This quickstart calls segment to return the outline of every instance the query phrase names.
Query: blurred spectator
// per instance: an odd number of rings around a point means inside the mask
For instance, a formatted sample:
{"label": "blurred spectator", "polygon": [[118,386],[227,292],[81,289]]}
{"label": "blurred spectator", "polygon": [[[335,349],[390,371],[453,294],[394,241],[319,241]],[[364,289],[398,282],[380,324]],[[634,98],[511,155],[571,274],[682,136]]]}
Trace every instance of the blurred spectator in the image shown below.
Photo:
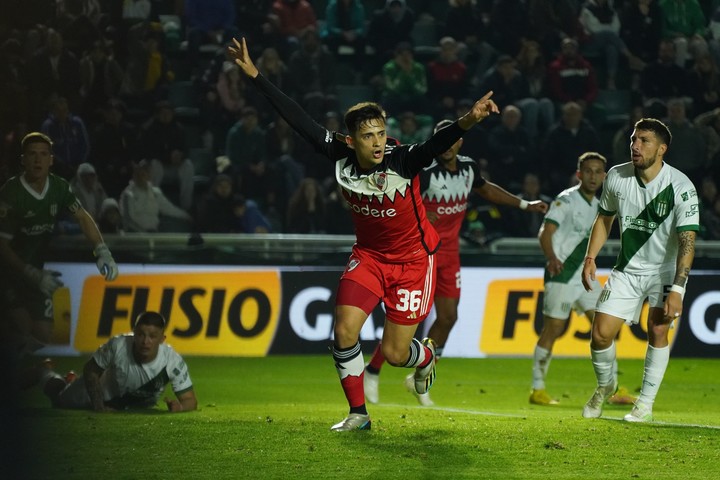
{"label": "blurred spectator", "polygon": [[696,56],[693,66],[688,75],[689,91],[692,95],[693,100],[692,105],[693,117],[705,112],[713,110],[720,107],[720,72],[714,58],[711,54],[707,53]]}
{"label": "blurred spectator", "polygon": [[382,102],[389,115],[397,115],[404,111],[413,111],[417,113],[429,113],[429,107],[426,96],[428,89],[426,68],[422,63],[415,61],[412,46],[408,43],[401,43],[396,47],[394,58],[386,63],[382,68],[384,82],[382,90]]}
{"label": "blurred spectator", "polygon": [[546,57],[551,58],[561,47],[562,40],[570,38],[578,38],[581,28],[579,24],[575,0],[528,0],[529,33],[525,35],[539,42]]}
{"label": "blurred spectator", "polygon": [[579,21],[584,30],[587,40],[583,48],[584,54],[600,54],[604,56],[606,71],[606,89],[615,89],[617,73],[619,68],[619,58],[621,54],[627,58],[630,68],[636,70],[642,69],[642,62],[629,49],[620,36],[621,25],[619,17],[614,8],[611,0],[587,0],[583,5],[580,12]]}
{"label": "blurred spectator", "polygon": [[533,145],[529,134],[525,128],[521,126],[522,113],[518,107],[509,104],[501,112],[501,123],[492,129],[488,134],[489,154],[489,170],[494,182],[504,185],[509,189],[518,189],[524,172],[538,170],[535,161]]}
{"label": "blurred spectator", "polygon": [[271,222],[262,212],[258,205],[253,201],[245,198],[237,194],[234,198],[234,209],[235,223],[233,230],[240,233],[259,233],[257,234],[270,233],[273,231]]}
{"label": "blurred spectator", "polygon": [[200,46],[204,44],[213,44],[219,47],[230,42],[237,36],[237,30],[235,26],[236,17],[235,0],[185,0],[185,21],[187,26],[188,50],[189,59],[192,64],[197,65]]}
{"label": "blurred spectator", "polygon": [[350,211],[347,200],[343,197],[340,185],[333,180],[328,182],[326,188],[330,190],[327,195],[326,204],[326,229],[328,234],[347,235],[352,235],[355,233]]}
{"label": "blurred spectator", "polygon": [[97,222],[101,233],[106,234],[120,234],[124,233],[122,222],[122,217],[119,205],[116,199],[112,198],[106,198],[101,205],[99,215]]}
{"label": "blurred spectator", "polygon": [[715,180],[710,177],[704,177],[701,183],[699,191],[700,209],[700,224],[701,228],[700,235],[705,240],[720,240],[720,198]]}
{"label": "blurred spectator", "polygon": [[433,104],[433,109],[437,117],[443,117],[445,113],[451,115],[460,99],[467,96],[469,79],[467,67],[458,57],[458,44],[452,37],[446,36],[439,40],[440,52],[437,58],[429,62],[427,69],[429,77],[429,91]]}
{"label": "blurred spectator", "polygon": [[79,104],[80,79],[79,70],[79,63],[76,56],[64,48],[62,35],[57,31],[50,29],[47,33],[46,45],[30,60],[28,77],[30,90],[33,94],[31,98],[33,102],[32,107],[31,124],[35,123],[32,119],[38,120],[47,110],[51,97],[60,96],[65,97],[74,108]]}
{"label": "blurred spectator", "polygon": [[432,117],[428,115],[417,115],[412,112],[408,111],[403,113],[396,117],[390,117],[387,121],[387,132],[388,136],[395,138],[402,144],[417,144],[423,142],[432,136],[433,128],[435,123]]}
{"label": "blurred spectator", "polygon": [[61,0],[57,2],[58,8],[55,25],[62,34],[66,47],[78,57],[81,57],[88,45],[91,45],[100,38],[100,32],[98,29],[98,23],[101,19],[102,13],[97,0]]}
{"label": "blurred spectator", "polygon": [[209,126],[214,138],[221,138],[234,123],[238,117],[242,109],[248,105],[246,94],[247,90],[245,80],[245,76],[241,74],[238,66],[234,62],[228,61],[224,61],[222,70],[219,74],[215,88],[217,96],[217,101],[214,108],[210,110]]}
{"label": "blurred spectator", "polygon": [[[539,212],[524,212],[518,209],[508,209],[507,214],[509,218],[509,235],[517,237],[523,237],[530,238],[537,237],[539,230],[544,218],[544,214]],[[523,179],[521,192],[516,195],[521,199],[529,202],[539,200],[549,204],[553,199],[541,192],[541,185],[539,177],[533,173],[526,173]],[[567,177],[567,172],[561,172],[562,177]],[[562,188],[563,190],[568,187],[566,181]]]}
{"label": "blurred spectator", "polygon": [[547,66],[538,42],[531,40],[523,40],[521,48],[516,58],[517,68],[524,78],[528,86],[529,98],[534,99],[537,105],[537,116],[532,118],[532,109],[526,105],[523,121],[525,127],[530,134],[532,139],[536,139],[555,123],[555,106],[548,96],[547,79]]}
{"label": "blurred spectator", "polygon": [[28,121],[28,70],[23,54],[22,45],[17,38],[9,38],[0,45],[0,132],[4,132],[16,121]]}
{"label": "blurred spectator", "polygon": [[105,191],[98,179],[95,169],[91,163],[83,163],[78,166],[77,171],[70,183],[71,188],[82,205],[94,220],[98,221],[102,205],[107,196]]}
{"label": "blurred spectator", "polygon": [[704,37],[708,23],[700,5],[697,0],[659,0],[663,21],[663,38],[672,39],[676,47],[675,56],[675,61],[678,66],[685,67],[689,59],[708,52],[708,44]]}
{"label": "blurred spectator", "polygon": [[274,29],[270,20],[273,0],[242,0],[236,2],[236,16],[240,37],[250,38],[258,42],[259,45],[269,45],[273,43]]}
{"label": "blurred spectator", "polygon": [[612,149],[613,155],[612,161],[608,163],[608,168],[612,166],[631,161],[630,140],[635,127],[635,123],[644,117],[644,111],[642,105],[635,105],[630,109],[628,121],[620,128],[616,131],[613,137]]}
{"label": "blurred spectator", "polygon": [[81,118],[71,113],[67,99],[59,96],[53,103],[52,112],[42,125],[41,131],[50,137],[53,142],[54,159],[53,168],[56,173],[69,181],[74,175],[78,165],[87,161],[90,150],[90,143],[85,124]]}
{"label": "blurred spectator", "polygon": [[[554,104],[548,99],[538,99],[530,95],[529,84],[522,74],[516,67],[515,59],[508,55],[500,55],[497,60],[494,68],[490,70],[480,85],[477,96],[493,90],[493,99],[501,110],[508,105],[515,105],[522,111],[524,124],[528,133],[533,140],[537,137],[541,123],[545,129],[550,126],[554,115]],[[496,126],[500,119],[485,124],[492,126]]]}
{"label": "blurred spectator", "polygon": [[168,83],[174,80],[174,76],[166,56],[161,47],[162,43],[162,31],[148,23],[140,23],[131,27],[128,33],[127,47],[128,51],[128,58],[121,90],[124,99],[133,106],[143,107],[156,101],[162,96],[163,90]]}
{"label": "blurred spectator", "polygon": [[125,106],[119,99],[113,99],[108,102],[103,110],[103,120],[94,129],[91,134],[91,143],[93,147],[90,153],[91,162],[95,167],[99,177],[109,196],[118,198],[123,189],[128,183],[132,174],[132,163],[135,159],[137,138],[137,128],[124,119],[125,111]]}
{"label": "blurred spectator", "polygon": [[97,40],[80,60],[81,87],[80,94],[83,102],[82,111],[87,120],[93,121],[101,116],[101,110],[110,99],[118,96],[124,76],[122,68],[112,55],[112,51],[103,41]]}
{"label": "blurred spectator", "polygon": [[167,101],[160,101],[155,104],[155,111],[153,117],[148,120],[142,127],[140,134],[140,139],[138,147],[140,158],[155,159],[165,163],[170,162],[171,153],[178,150],[182,152],[186,152],[186,132],[182,125],[177,121],[172,105]]}
{"label": "blurred spectator", "polygon": [[562,41],[562,50],[556,59],[548,66],[548,81],[550,97],[556,102],[563,103],[571,101],[577,102],[584,110],[597,98],[598,89],[594,67],[579,53],[578,41],[567,38]]}
{"label": "blurred spectator", "polygon": [[[495,0],[490,11],[488,28],[490,36],[488,40],[496,50],[499,50],[506,54],[517,55],[521,48],[524,41],[529,39],[529,27],[528,2],[525,0]],[[489,58],[485,66],[487,69],[493,60]],[[478,65],[478,71],[482,66],[482,60]]]}
{"label": "blurred spectator", "polygon": [[699,184],[708,166],[705,141],[700,131],[687,119],[685,102],[681,99],[670,99],[668,103],[668,116],[666,123],[672,134],[672,149],[668,149],[664,157],[665,161],[685,173],[695,185]]}
{"label": "blurred spectator", "polygon": [[329,0],[326,8],[324,26],[320,33],[321,38],[333,54],[337,55],[341,46],[351,47],[354,51],[354,65],[361,66],[365,52],[366,38],[366,24],[365,10],[361,0]]}
{"label": "blurred spectator", "polygon": [[231,176],[220,174],[214,178],[210,191],[202,198],[196,215],[198,230],[203,233],[267,233],[271,232],[270,222],[262,213],[255,202],[246,199],[241,195],[233,193],[233,182]]}
{"label": "blurred spectator", "polygon": [[548,131],[542,150],[542,168],[543,180],[547,186],[546,190],[552,192],[559,192],[568,187],[567,174],[576,170],[577,158],[586,151],[599,151],[600,143],[598,135],[595,129],[588,120],[583,118],[583,110],[577,102],[567,102],[561,109],[562,113],[560,121]]}
{"label": "blurred spectator", "polygon": [[[125,229],[129,232],[135,232],[150,233],[162,231],[186,231],[191,221],[190,215],[184,210],[174,205],[166,198],[161,189],[153,185],[150,180],[150,163],[143,159],[134,167],[132,179],[122,193],[120,197],[121,212]],[[161,223],[161,216],[178,220],[178,224],[171,224]]]}
{"label": "blurred spectator", "polygon": [[296,99],[301,103],[306,111],[315,118],[319,118],[328,110],[334,109],[338,103],[335,93],[334,70],[334,57],[320,41],[317,31],[313,28],[309,28],[300,34],[300,48],[291,55],[288,64],[288,76],[293,85]]}
{"label": "blurred spectator", "polygon": [[708,43],[716,62],[720,65],[720,3],[714,1],[714,9],[711,14],[708,29],[709,40]]}
{"label": "blurred spectator", "polygon": [[[490,32],[501,34],[487,27],[483,18],[483,13],[474,0],[447,0],[448,6],[441,31],[441,36],[455,39],[458,43],[458,58],[466,65],[472,65],[476,76],[482,76],[492,63],[493,59],[497,52],[489,43],[489,36]],[[504,30],[508,27],[503,25]]]}
{"label": "blurred spectator", "polygon": [[416,22],[415,13],[406,4],[406,0],[386,0],[385,7],[374,11],[368,25],[367,41],[376,54],[373,63],[372,71],[378,70],[395,55],[396,47],[401,43],[412,43],[411,33]]}
{"label": "blurred spectator", "polygon": [[190,159],[186,156],[184,151],[179,149],[170,150],[169,156],[162,159],[153,158],[150,162],[150,177],[153,184],[158,186],[169,200],[173,203],[178,205],[186,211],[190,211],[193,205],[194,185],[194,165]]}
{"label": "blurred spectator", "polygon": [[311,3],[307,0],[275,0],[272,5],[272,15],[269,20],[282,41],[281,48],[285,53],[285,57],[296,48],[300,37],[302,33],[309,29],[317,29],[317,16]]}
{"label": "blurred spectator", "polygon": [[[624,5],[620,17],[621,26],[620,35],[631,52],[643,63],[638,65],[641,72],[644,65],[654,61],[657,56],[658,46],[662,37],[662,15],[659,6],[655,0],[629,0]],[[639,86],[639,76],[634,74],[632,88],[636,90]]]}
{"label": "blurred spectator", "polygon": [[289,201],[287,209],[285,233],[290,233],[313,234],[325,233],[326,207],[323,192],[317,180],[310,178],[306,178],[300,184],[293,194]]}
{"label": "blurred spectator", "polygon": [[655,118],[663,118],[666,114],[666,101],[673,97],[689,97],[687,71],[675,64],[675,44],[669,40],[662,40],[658,47],[657,59],[646,66],[641,75],[640,90],[643,96],[643,100],[648,116]]}
{"label": "blurred spectator", "polygon": [[266,142],[266,149],[269,163],[278,176],[277,183],[279,187],[277,192],[279,196],[277,202],[281,204],[287,204],[288,198],[298,187],[305,175],[305,167],[303,163],[303,156],[310,152],[306,142],[298,141],[297,133],[292,129],[284,118],[278,114],[273,122],[267,127]]}
{"label": "blurred spectator", "polygon": [[257,111],[254,107],[246,107],[242,112],[240,119],[228,132],[226,139],[226,154],[229,158],[234,172],[237,176],[236,183],[239,187],[239,191],[247,198],[257,201],[263,206],[275,205],[278,180],[272,165],[268,162],[266,146],[266,131],[259,126]]}
{"label": "blurred spectator", "polygon": [[701,114],[696,117],[693,122],[700,132],[705,140],[708,162],[717,166],[720,162],[716,162],[715,158],[720,152],[720,108],[715,109]]}

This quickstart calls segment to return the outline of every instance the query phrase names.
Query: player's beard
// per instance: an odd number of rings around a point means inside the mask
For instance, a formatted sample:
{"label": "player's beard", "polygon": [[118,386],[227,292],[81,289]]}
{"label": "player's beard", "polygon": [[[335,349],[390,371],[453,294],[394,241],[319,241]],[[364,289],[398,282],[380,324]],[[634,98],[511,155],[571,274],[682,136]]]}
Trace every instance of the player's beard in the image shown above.
{"label": "player's beard", "polygon": [[644,171],[653,166],[657,161],[657,153],[656,153],[651,157],[649,159],[643,156],[642,158],[643,158],[642,162],[638,163],[637,163],[633,160],[634,167],[638,170]]}

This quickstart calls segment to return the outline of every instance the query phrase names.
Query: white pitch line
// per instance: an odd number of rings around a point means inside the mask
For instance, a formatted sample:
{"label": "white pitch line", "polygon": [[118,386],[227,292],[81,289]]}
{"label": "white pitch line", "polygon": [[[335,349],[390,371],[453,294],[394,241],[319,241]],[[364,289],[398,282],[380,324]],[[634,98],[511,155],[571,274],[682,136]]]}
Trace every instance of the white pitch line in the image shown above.
{"label": "white pitch line", "polygon": [[[451,413],[460,413],[472,415],[517,418],[528,418],[539,412],[532,412],[532,414],[521,414],[503,413],[488,411],[473,410],[457,408],[433,406],[408,405],[400,404],[387,404],[386,403],[373,405],[373,408],[379,407],[407,408],[425,410],[432,410]],[[693,428],[698,428],[716,430],[720,430],[720,425],[706,425],[687,423],[683,423],[656,421],[641,423],[643,425],[672,427]],[[611,417],[603,416],[601,419],[616,421],[624,421],[623,417]],[[629,424],[632,422],[626,422]]]}

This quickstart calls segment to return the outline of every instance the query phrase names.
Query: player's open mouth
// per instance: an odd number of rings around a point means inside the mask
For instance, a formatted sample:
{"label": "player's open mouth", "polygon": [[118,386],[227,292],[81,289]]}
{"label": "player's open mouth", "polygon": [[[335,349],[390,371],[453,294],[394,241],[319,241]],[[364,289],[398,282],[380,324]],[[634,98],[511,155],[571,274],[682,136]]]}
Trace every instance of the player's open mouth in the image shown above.
{"label": "player's open mouth", "polygon": [[373,152],[373,158],[378,159],[382,158],[382,154],[383,154],[382,150],[377,150]]}

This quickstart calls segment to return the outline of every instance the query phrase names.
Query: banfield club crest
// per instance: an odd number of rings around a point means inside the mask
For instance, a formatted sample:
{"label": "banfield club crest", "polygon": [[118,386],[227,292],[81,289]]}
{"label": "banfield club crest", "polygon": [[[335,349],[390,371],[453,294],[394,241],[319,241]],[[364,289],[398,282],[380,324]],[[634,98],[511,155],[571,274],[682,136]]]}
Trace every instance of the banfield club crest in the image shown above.
{"label": "banfield club crest", "polygon": [[658,216],[662,217],[666,216],[668,212],[669,206],[667,202],[657,202],[655,205],[655,209]]}
{"label": "banfield club crest", "polygon": [[387,173],[383,172],[379,172],[381,173],[376,174],[375,181],[377,187],[380,191],[384,191],[386,187],[387,183]]}

